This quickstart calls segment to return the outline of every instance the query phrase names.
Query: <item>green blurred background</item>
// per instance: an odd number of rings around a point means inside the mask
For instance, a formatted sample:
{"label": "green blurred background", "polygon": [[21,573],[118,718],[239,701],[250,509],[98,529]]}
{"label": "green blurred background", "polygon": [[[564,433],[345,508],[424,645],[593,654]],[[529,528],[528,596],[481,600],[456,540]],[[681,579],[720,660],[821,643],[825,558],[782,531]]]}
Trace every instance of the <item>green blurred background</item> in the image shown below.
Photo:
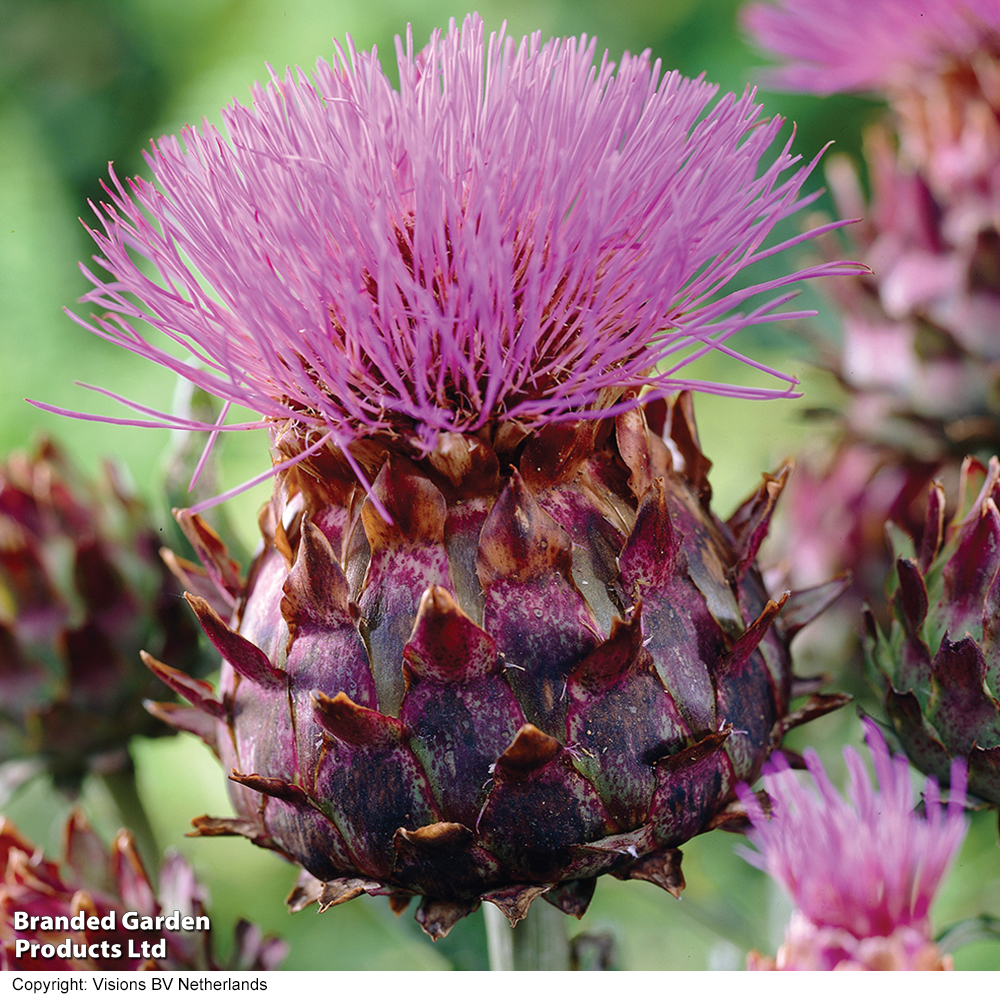
{"label": "green blurred background", "polygon": [[[360,50],[376,45],[393,74],[393,37],[411,23],[416,43],[468,10],[442,2],[331,0],[0,0],[0,402],[0,453],[24,447],[45,430],[67,444],[79,463],[92,471],[106,455],[124,463],[168,530],[164,503],[154,493],[169,433],[51,417],[24,402],[31,397],[73,409],[127,417],[115,404],[73,383],[93,383],[168,410],[176,388],[168,374],[85,332],[62,314],[86,289],[76,265],[93,251],[78,218],[90,219],[87,200],[100,197],[100,180],[112,160],[119,175],[141,172],[149,139],[207,118],[218,123],[218,108],[247,97],[251,83],[266,76],[266,65],[310,67],[349,32]],[[280,859],[239,840],[185,840],[192,815],[230,813],[221,768],[194,736],[139,742],[135,748],[142,791],[160,841],[184,852],[212,892],[213,929],[225,955],[236,915],[245,916],[291,942],[288,969],[478,969],[487,965],[482,917],[464,919],[443,942],[432,944],[409,916],[392,917],[386,900],[360,899],[318,916],[314,909],[290,917],[282,904],[296,873]],[[735,837],[711,833],[685,847],[686,894],[680,903],[649,884],[603,879],[580,930],[614,935],[617,967],[631,969],[740,968],[749,946],[773,953],[789,910],[779,891],[734,853]],[[595,34],[612,55],[649,48],[665,65],[742,93],[761,61],[737,31],[735,0],[511,0],[478,4],[489,30],[506,20],[509,34]],[[768,329],[746,336],[736,345],[803,379],[806,399],[761,404],[702,397],[697,404],[705,450],[715,463],[712,480],[723,516],[756,485],[760,472],[801,447],[807,428],[800,411],[834,397],[834,386],[811,371],[799,332]],[[1000,866],[994,813],[975,816],[968,843],[936,911],[937,927],[987,911],[1000,913]],[[863,100],[807,98],[761,92],[766,110],[797,122],[796,150],[809,159],[831,139],[842,153],[857,154],[860,128],[879,108]],[[38,781],[9,802],[7,810],[27,835],[55,852],[65,805]],[[220,447],[225,486],[236,485],[268,467],[265,439],[259,434],[233,435]],[[834,773],[840,773],[840,745],[860,735],[855,714],[848,710],[807,727],[795,742],[817,745]],[[246,548],[253,548],[257,509],[267,494],[263,485],[226,505]],[[110,838],[118,822],[101,784],[86,785],[84,801],[97,828]],[[1000,947],[977,943],[956,954],[960,968],[1000,968]],[[715,365],[701,368],[700,375],[738,380],[746,374]],[[820,324],[835,330],[834,319],[821,315]]]}

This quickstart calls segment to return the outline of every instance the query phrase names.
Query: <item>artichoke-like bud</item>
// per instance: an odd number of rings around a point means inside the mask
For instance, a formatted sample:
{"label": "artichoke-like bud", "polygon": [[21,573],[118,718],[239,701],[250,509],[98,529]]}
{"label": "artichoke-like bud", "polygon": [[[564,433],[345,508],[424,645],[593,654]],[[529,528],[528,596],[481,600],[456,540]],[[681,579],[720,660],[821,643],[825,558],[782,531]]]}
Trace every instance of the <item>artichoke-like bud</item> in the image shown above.
{"label": "artichoke-like bud", "polygon": [[[706,459],[698,446],[687,395],[670,408],[666,443],[646,422],[666,415],[662,405],[633,410],[615,419],[556,425],[511,449],[457,434],[420,463],[383,453],[368,497],[333,455],[305,459],[283,475],[277,497],[262,519],[264,544],[244,583],[212,532],[196,516],[180,515],[208,570],[189,602],[224,661],[220,693],[147,656],[148,665],[194,706],[153,708],[212,745],[230,774],[237,817],[196,819],[200,834],[240,834],[299,863],[305,869],[289,903],[326,908],[361,894],[388,895],[400,912],[414,896],[423,897],[416,918],[433,938],[488,900],[516,922],[537,896],[578,917],[586,910],[599,875],[647,879],[676,894],[683,885],[678,846],[699,832],[729,823],[736,782],[752,780],[788,728],[842,702],[821,696],[795,714],[788,641],[801,624],[839,592],[837,583],[808,595],[768,600],[753,559],[788,471],[771,478],[724,524],[709,509]],[[207,600],[213,590],[230,604],[224,619]]]}
{"label": "artichoke-like bud", "polygon": [[24,971],[171,970],[272,970],[282,961],[287,948],[278,938],[265,938],[257,927],[241,920],[235,930],[233,951],[228,961],[220,966],[212,953],[210,921],[205,910],[207,894],[182,856],[170,853],[159,871],[158,892],[148,877],[129,831],[119,831],[109,852],[78,809],[73,811],[65,826],[65,856],[62,862],[50,861],[3,816],[0,821],[0,969]]}
{"label": "artichoke-like bud", "polygon": [[922,772],[947,782],[952,758],[968,758],[970,793],[1000,805],[1000,541],[1000,460],[992,458],[987,468],[973,458],[964,462],[957,514],[945,528],[945,492],[937,482],[929,490],[925,530],[919,550],[900,532],[894,532],[896,555],[891,627],[883,631],[869,614],[866,652],[873,679],[884,692],[886,711],[908,757]]}
{"label": "artichoke-like bud", "polygon": [[127,744],[134,734],[152,735],[169,732],[143,710],[142,699],[161,696],[165,688],[143,668],[137,651],[145,646],[198,672],[200,639],[176,596],[177,586],[158,555],[159,539],[142,503],[128,489],[110,464],[99,481],[91,482],[79,473],[55,444],[45,441],[32,455],[14,454],[0,468],[0,762],[31,761],[49,771],[58,784],[74,789],[90,769],[116,770],[127,764]]}

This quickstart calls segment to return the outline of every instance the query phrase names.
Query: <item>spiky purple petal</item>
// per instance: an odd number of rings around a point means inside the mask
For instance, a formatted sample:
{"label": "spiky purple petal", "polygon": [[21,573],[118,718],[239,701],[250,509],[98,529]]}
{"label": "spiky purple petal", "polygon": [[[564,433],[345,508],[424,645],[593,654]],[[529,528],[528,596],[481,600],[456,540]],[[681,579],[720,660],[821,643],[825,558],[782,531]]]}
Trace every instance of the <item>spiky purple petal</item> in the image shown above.
{"label": "spiky purple petal", "polygon": [[748,835],[757,851],[743,854],[752,864],[772,874],[791,895],[799,912],[815,926],[843,929],[858,940],[889,936],[903,925],[926,932],[930,904],[964,838],[967,824],[964,818],[966,771],[964,761],[956,761],[951,768],[951,789],[947,806],[939,801],[937,779],[928,778],[924,790],[925,817],[913,812],[913,795],[906,758],[892,756],[877,726],[867,719],[864,727],[879,787],[874,787],[857,752],[849,747],[843,751],[849,774],[847,793],[842,796],[833,786],[815,752],[807,751],[806,762],[814,787],[803,786],[780,755],[765,770],[765,788],[775,803],[774,815],[767,820],[756,797],[743,785],[740,795],[754,826]]}
{"label": "spiky purple petal", "polygon": [[[87,300],[99,313],[80,325],[273,422],[291,422],[312,448],[326,435],[336,449],[366,435],[403,427],[420,454],[430,451],[443,432],[475,430],[510,417],[530,426],[587,413],[609,415],[637,405],[627,392],[649,387],[660,395],[696,383],[677,374],[686,362],[717,349],[792,384],[795,380],[742,357],[725,344],[740,328],[787,317],[785,285],[811,275],[857,272],[859,265],[831,262],[735,291],[730,284],[744,267],[813,235],[765,248],[771,227],[812,200],[799,191],[813,167],[784,147],[768,154],[783,122],[763,119],[752,91],[715,100],[716,88],[626,53],[617,67],[587,37],[541,41],[539,33],[516,43],[502,31],[485,41],[482,21],[471,16],[416,53],[411,37],[396,43],[401,88],[393,90],[373,53],[338,50],[333,66],[319,62],[313,79],[291,71],[254,90],[252,106],[231,105],[223,114],[228,138],[208,124],[156,142],[147,158],[155,180],[111,178],[93,235],[100,251]],[[763,398],[789,391],[712,385],[709,390]],[[136,405],[154,423],[190,427],[191,423]],[[147,337],[144,322],[174,344]],[[739,311],[758,294],[773,299]]]}

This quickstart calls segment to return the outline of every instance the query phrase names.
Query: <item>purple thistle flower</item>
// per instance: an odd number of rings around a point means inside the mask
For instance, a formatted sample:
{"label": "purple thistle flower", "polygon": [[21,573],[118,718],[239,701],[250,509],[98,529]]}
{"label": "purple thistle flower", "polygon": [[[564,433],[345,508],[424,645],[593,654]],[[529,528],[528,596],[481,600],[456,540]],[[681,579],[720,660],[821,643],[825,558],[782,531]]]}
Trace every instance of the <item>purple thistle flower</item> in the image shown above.
{"label": "purple thistle flower", "polygon": [[[905,0],[873,0],[861,6],[849,0],[760,0],[747,6],[742,15],[743,26],[760,47],[781,58],[785,64],[766,75],[768,83],[778,88],[826,95],[839,92],[880,91],[908,85],[925,72],[939,73],[955,60],[965,60],[983,48],[995,47],[1000,21],[999,0],[930,0],[916,5]],[[985,45],[992,37],[994,46]]]}
{"label": "purple thistle flower", "polygon": [[748,837],[757,851],[741,851],[750,863],[772,875],[790,894],[797,910],[777,959],[778,968],[822,970],[875,967],[915,968],[940,961],[930,933],[929,911],[934,896],[964,838],[967,826],[964,816],[967,765],[960,758],[952,763],[949,803],[941,804],[936,780],[928,777],[924,791],[924,816],[914,812],[908,761],[903,756],[892,756],[878,727],[867,718],[863,724],[879,788],[874,788],[859,754],[849,746],[843,751],[849,774],[846,797],[836,791],[815,752],[807,749],[805,757],[813,788],[802,785],[780,753],[764,769],[764,788],[775,803],[773,815],[768,819],[757,799],[745,784],[739,794],[753,825]]}
{"label": "purple thistle flower", "polygon": [[[515,43],[471,17],[415,54],[411,38],[397,44],[400,89],[393,90],[374,57],[349,49],[309,78],[290,73],[224,113],[228,138],[207,126],[155,144],[149,159],[155,182],[112,180],[95,237],[102,255],[87,299],[103,313],[83,325],[263,418],[240,426],[269,426],[281,476],[260,525],[265,540],[245,579],[217,534],[189,510],[179,518],[205,569],[174,559],[193,611],[224,662],[219,692],[148,656],[147,665],[192,705],[151,710],[206,740],[232,774],[236,817],[199,817],[199,833],[243,835],[303,865],[289,905],[330,907],[363,893],[389,895],[397,912],[418,896],[417,921],[435,939],[487,901],[517,922],[540,893],[566,913],[583,914],[599,874],[648,879],[676,894],[683,883],[677,846],[708,827],[730,802],[735,781],[754,779],[783,727],[840,704],[832,695],[791,716],[790,638],[830,597],[814,596],[768,601],[753,561],[784,478],[770,478],[726,524],[714,516],[689,396],[661,406],[662,397],[685,386],[766,398],[789,390],[705,386],[679,374],[685,363],[726,345],[739,329],[783,318],[794,279],[863,271],[863,265],[832,262],[734,289],[740,271],[839,223],[765,247],[772,228],[813,199],[799,193],[812,168],[784,147],[769,153],[783,122],[763,120],[752,93],[715,100],[716,88],[626,54],[616,69],[586,38]],[[223,429],[135,406],[147,422],[186,429]]]}
{"label": "purple thistle flower", "polygon": [[[715,100],[715,86],[662,71],[647,54],[594,64],[594,40],[525,38],[517,45],[501,31],[484,44],[483,22],[471,16],[415,53],[411,36],[397,43],[400,88],[394,91],[373,53],[337,50],[334,66],[319,61],[312,81],[299,71],[254,89],[252,106],[232,105],[223,112],[228,138],[208,124],[158,141],[147,158],[156,182],[110,178],[109,203],[99,206],[98,263],[110,276],[83,269],[94,287],[84,298],[101,312],[82,326],[187,378],[229,404],[241,404],[264,418],[225,429],[270,425],[276,440],[289,430],[311,452],[327,442],[340,449],[361,437],[387,433],[425,455],[444,431],[476,432],[512,419],[529,428],[550,421],[613,414],[637,405],[633,394],[647,388],[661,397],[686,386],[759,399],[790,391],[705,384],[678,375],[685,363],[718,349],[792,385],[795,380],[735,353],[725,342],[742,328],[801,315],[783,310],[791,282],[815,275],[856,273],[861,265],[829,262],[736,290],[730,284],[745,267],[816,235],[821,229],[764,248],[770,229],[813,199],[798,192],[814,166],[790,152],[791,140],[768,156],[783,120],[763,120],[752,91]],[[130,402],[146,419],[113,422],[215,430]],[[174,341],[173,351],[148,340],[142,322]],[[777,291],[764,305],[749,300]]]}

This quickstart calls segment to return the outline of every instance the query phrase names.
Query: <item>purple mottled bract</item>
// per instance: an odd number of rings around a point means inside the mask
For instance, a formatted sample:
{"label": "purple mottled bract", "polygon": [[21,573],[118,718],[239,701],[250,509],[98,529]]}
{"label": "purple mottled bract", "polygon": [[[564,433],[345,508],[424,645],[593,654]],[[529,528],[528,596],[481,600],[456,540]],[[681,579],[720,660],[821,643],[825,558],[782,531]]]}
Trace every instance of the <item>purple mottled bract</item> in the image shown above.
{"label": "purple mottled bract", "polygon": [[926,72],[941,72],[956,59],[967,58],[983,47],[984,39],[995,38],[1000,22],[1000,4],[995,0],[929,0],[918,4],[900,0],[874,0],[861,6],[851,0],[763,0],[747,5],[742,14],[743,27],[760,47],[783,61],[783,65],[767,73],[767,82],[782,89],[823,94],[875,91],[908,84]]}
{"label": "purple mottled bract", "polygon": [[[771,227],[813,199],[799,192],[815,163],[801,163],[788,144],[769,154],[783,120],[764,120],[753,93],[717,99],[714,85],[662,71],[646,54],[596,61],[594,40],[485,37],[481,20],[471,17],[415,53],[411,38],[397,44],[400,89],[393,90],[374,54],[338,50],[333,66],[319,61],[313,78],[291,71],[254,90],[252,106],[233,105],[222,112],[229,139],[210,125],[161,139],[147,156],[155,181],[112,179],[95,236],[108,277],[86,271],[95,288],[85,298],[100,314],[82,324],[100,335],[181,374],[209,392],[284,425],[289,422],[330,435],[335,446],[400,425],[427,450],[440,432],[478,430],[502,417],[530,425],[635,406],[634,391],[651,387],[660,395],[699,385],[676,374],[685,363],[724,344],[739,329],[785,317],[786,285],[807,276],[858,271],[858,266],[831,262],[735,290],[729,283],[745,266],[813,236],[812,232],[765,249]],[[759,397],[786,394],[795,380],[757,365],[779,381],[776,389],[704,386],[710,390]],[[183,358],[148,340],[141,320],[184,348]],[[159,423],[187,427],[188,422],[135,405]],[[738,310],[756,295],[776,291],[776,298]]]}
{"label": "purple mottled bract", "polygon": [[930,932],[929,911],[935,895],[964,838],[967,827],[965,812],[966,763],[959,759],[952,764],[950,795],[946,805],[939,800],[937,780],[927,778],[923,798],[924,816],[915,811],[907,758],[891,754],[877,726],[866,718],[864,726],[878,785],[875,789],[859,754],[849,746],[844,751],[849,777],[845,796],[836,790],[814,750],[805,754],[812,787],[802,784],[779,753],[764,768],[764,786],[773,803],[773,815],[767,817],[756,797],[744,786],[739,793],[753,825],[748,835],[757,852],[745,851],[746,860],[769,873],[787,890],[797,910],[777,960],[778,968],[823,971],[852,968],[914,969],[934,966],[939,961]]}

